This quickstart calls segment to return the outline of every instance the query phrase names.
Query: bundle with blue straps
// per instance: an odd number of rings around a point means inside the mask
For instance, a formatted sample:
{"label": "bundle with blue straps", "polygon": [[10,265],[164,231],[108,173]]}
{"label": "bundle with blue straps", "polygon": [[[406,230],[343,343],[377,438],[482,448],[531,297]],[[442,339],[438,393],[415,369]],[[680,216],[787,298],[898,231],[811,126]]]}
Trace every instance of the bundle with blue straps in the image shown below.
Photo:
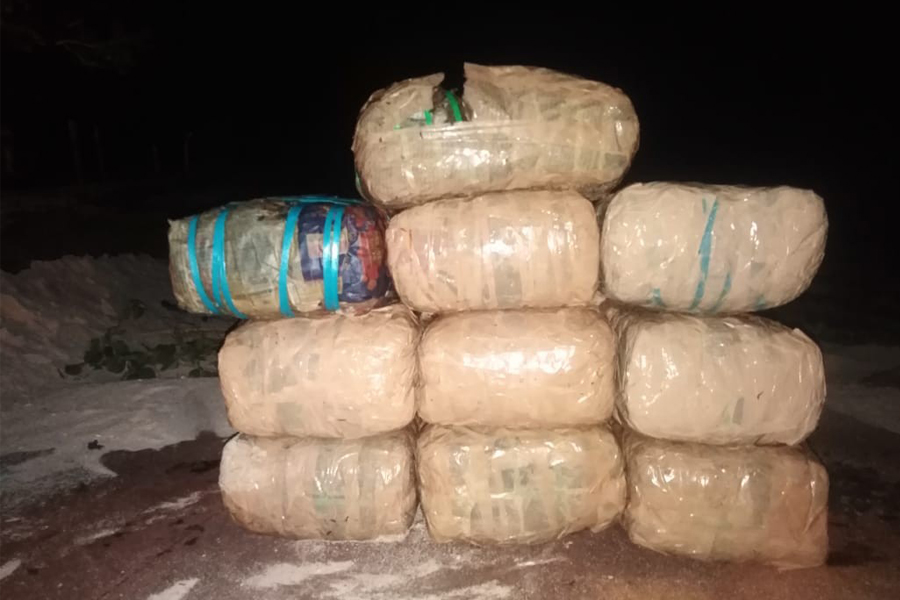
{"label": "bundle with blue straps", "polygon": [[169,239],[171,280],[178,305],[189,312],[231,316],[239,318],[283,318],[329,311],[340,311],[361,314],[383,303],[390,287],[384,240],[385,219],[376,208],[354,200],[323,196],[301,196],[258,199],[220,207],[201,214],[170,222]]}

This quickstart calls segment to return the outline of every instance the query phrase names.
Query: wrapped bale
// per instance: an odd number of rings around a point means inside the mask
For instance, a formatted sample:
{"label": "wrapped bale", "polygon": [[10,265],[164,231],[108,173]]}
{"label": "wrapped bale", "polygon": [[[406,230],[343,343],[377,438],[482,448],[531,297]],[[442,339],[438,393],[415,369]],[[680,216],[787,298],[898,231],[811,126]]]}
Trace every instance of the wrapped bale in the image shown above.
{"label": "wrapped bale", "polygon": [[625,481],[621,453],[613,435],[603,426],[581,429],[527,430],[451,428],[429,425],[419,438],[417,456],[421,501],[429,532],[437,542],[459,539],[477,543],[537,543],[552,540],[586,528],[598,531],[613,521],[622,510],[625,502]]}
{"label": "wrapped bale", "polygon": [[352,148],[364,195],[389,208],[401,208],[453,196],[471,196],[493,191],[536,188],[578,190],[592,199],[611,187],[623,177],[638,147],[639,123],[630,99],[618,88],[545,69],[517,66],[489,67],[465,64],[466,85],[461,101],[439,88],[443,74],[407,80],[373,94],[360,113]]}
{"label": "wrapped bale", "polygon": [[607,208],[601,241],[601,252],[605,294],[619,301],[653,308],[703,313],[749,312],[785,304],[800,295],[810,284],[823,259],[827,228],[827,217],[822,199],[811,191],[787,187],[758,188],[670,183],[634,184],[617,193]]}
{"label": "wrapped bale", "polygon": [[401,431],[357,440],[328,440],[309,438],[258,438],[240,435],[229,441],[223,450],[219,483],[225,505],[234,519],[245,528],[255,532],[302,539],[365,540],[405,534],[410,527],[417,507],[413,443],[410,432]]}
{"label": "wrapped bale", "polygon": [[236,430],[256,436],[299,436],[356,438],[401,428],[410,423],[415,412],[416,345],[418,341],[418,326],[408,309],[400,305],[392,305],[361,316],[331,315],[319,317],[250,322],[229,334],[219,354],[219,373],[230,422]]}
{"label": "wrapped bale", "polygon": [[243,318],[283,317],[303,313],[342,309],[347,312],[361,313],[371,309],[388,293],[389,283],[384,244],[385,219],[375,208],[338,199],[303,197],[260,199],[219,208],[195,216],[169,222],[170,272],[173,290],[179,306],[190,312],[209,314],[230,314]]}
{"label": "wrapped bale", "polygon": [[612,330],[597,310],[586,308],[566,308],[553,310],[525,310],[465,312],[441,317],[429,325],[419,346],[419,415],[427,422],[449,425],[475,425],[517,427],[545,427],[587,425],[605,422],[612,414],[615,394],[615,348]]}
{"label": "wrapped bale", "polygon": [[389,266],[399,295],[407,305],[422,312],[447,312],[485,309],[546,308],[589,304],[595,294],[599,277],[599,228],[594,210],[590,202],[574,192],[531,191],[490,194],[470,199],[443,200],[407,210],[392,218],[386,234]]}
{"label": "wrapped bale", "polygon": [[632,429],[652,437],[712,444],[797,444],[806,438],[816,427],[825,400],[826,386],[822,353],[816,344],[800,331],[757,317],[702,318],[645,311],[627,311],[615,314],[612,321],[619,338],[619,379],[618,414]]}
{"label": "wrapped bale", "polygon": [[662,441],[631,435],[625,442],[629,491],[629,500],[624,519],[629,536],[634,543],[665,553],[679,554],[705,560],[749,561],[768,563],[784,568],[810,567],[824,564],[827,552],[827,516],[828,476],[823,466],[795,447],[727,447]]}

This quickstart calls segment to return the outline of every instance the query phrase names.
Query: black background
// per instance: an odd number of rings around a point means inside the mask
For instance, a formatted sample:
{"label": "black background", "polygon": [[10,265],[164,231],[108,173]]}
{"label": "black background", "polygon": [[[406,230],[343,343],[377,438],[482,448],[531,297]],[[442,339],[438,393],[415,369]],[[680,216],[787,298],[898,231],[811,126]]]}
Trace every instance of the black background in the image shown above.
{"label": "black background", "polygon": [[[102,138],[106,162],[104,182],[136,182],[127,194],[78,194],[85,202],[102,203],[121,214],[149,210],[177,217],[203,207],[255,195],[318,193],[354,194],[351,142],[357,112],[370,93],[399,79],[443,70],[452,84],[462,84],[462,62],[542,65],[619,86],[632,98],[641,122],[641,146],[626,182],[667,179],[760,185],[786,184],[813,189],[825,198],[831,223],[827,259],[821,275],[830,285],[873,292],[896,288],[897,120],[894,38],[885,15],[834,15],[826,25],[806,20],[788,24],[778,14],[763,14],[753,23],[738,15],[718,14],[716,23],[686,25],[647,14],[627,19],[601,13],[590,17],[572,9],[562,18],[488,16],[476,5],[383,6],[379,19],[362,19],[349,5],[330,18],[299,4],[291,11],[269,11],[248,4],[233,10],[185,7],[172,3],[5,2],[2,61],[2,123],[15,140],[16,172],[3,178],[4,195],[75,184],[68,122],[74,119],[82,135],[85,180],[96,189],[100,179],[90,135],[96,126]],[[85,65],[77,55],[52,41],[66,38],[73,20],[94,39],[137,39],[132,61],[120,69]],[[23,237],[5,232],[3,251],[22,255]],[[183,173],[183,140],[191,131],[191,171]],[[23,47],[22,37],[29,28],[40,32],[45,43]],[[157,146],[159,173],[152,162],[152,146]]]}

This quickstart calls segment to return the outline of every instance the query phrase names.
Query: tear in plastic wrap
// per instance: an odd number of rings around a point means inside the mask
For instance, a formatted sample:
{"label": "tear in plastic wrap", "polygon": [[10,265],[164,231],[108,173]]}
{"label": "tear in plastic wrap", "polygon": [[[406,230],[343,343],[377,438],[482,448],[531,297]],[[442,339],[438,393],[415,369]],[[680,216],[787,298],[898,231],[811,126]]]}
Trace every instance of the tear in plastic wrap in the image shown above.
{"label": "tear in plastic wrap", "polygon": [[[228,291],[237,310],[252,318],[283,317],[279,301],[279,283],[282,249],[288,212],[292,205],[284,198],[268,198],[230,205],[224,226],[224,262]],[[336,293],[342,310],[361,314],[382,302],[390,287],[384,244],[384,218],[373,206],[351,205],[344,208],[339,244],[339,264]],[[323,231],[329,204],[308,204],[303,207],[289,249],[289,261],[286,273],[287,297],[291,309],[299,314],[324,311]],[[188,243],[191,217],[169,222],[170,271],[173,290],[180,307],[194,313],[213,314],[201,299],[191,273]],[[199,215],[195,247],[199,275],[208,298],[217,301],[212,279],[213,241],[215,225],[222,209],[214,209]],[[226,304],[220,312],[230,314]]]}
{"label": "tear in plastic wrap", "polygon": [[234,519],[245,528],[255,532],[302,539],[365,540],[405,534],[411,526],[417,506],[412,436],[406,430],[357,440],[328,440],[309,438],[256,438],[240,434],[228,442],[223,451],[219,481],[224,503]]}
{"label": "tear in plastic wrap", "polygon": [[599,531],[620,515],[625,503],[625,482],[621,452],[613,435],[603,426],[580,429],[530,430],[452,428],[430,425],[419,438],[417,456],[422,506],[430,534],[436,541],[463,540],[480,544],[546,542],[586,528]]}
{"label": "tear in plastic wrap", "polygon": [[356,438],[401,428],[410,423],[415,413],[416,346],[418,341],[418,326],[409,310],[400,305],[392,305],[361,316],[329,315],[320,317],[251,322],[229,334],[219,354],[219,374],[231,424],[237,431],[260,436],[300,436]]}
{"label": "tear in plastic wrap", "polygon": [[822,199],[811,191],[787,187],[755,188],[668,183],[634,184],[617,193],[606,210],[601,241],[604,293],[619,301],[651,308],[702,313],[721,313],[754,311],[785,304],[800,295],[810,284],[823,258],[827,231],[827,217]]}
{"label": "tear in plastic wrap", "polygon": [[801,450],[790,447],[728,447],[670,442],[631,435],[625,441],[629,490],[629,501],[624,520],[630,538],[635,543],[661,552],[684,555],[704,560],[748,561],[767,563],[784,568],[810,567],[824,564],[828,548],[827,523],[828,476],[823,466]]}
{"label": "tear in plastic wrap", "polygon": [[422,312],[447,312],[484,309],[549,308],[589,304],[595,294],[599,277],[599,230],[595,212],[590,202],[574,192],[530,191],[491,194],[470,199],[444,200],[406,210],[392,218],[386,234],[389,265],[398,293],[407,305]]}
{"label": "tear in plastic wrap", "polygon": [[536,188],[575,189],[593,199],[622,179],[638,147],[639,123],[630,100],[622,91],[607,85],[544,69],[518,66],[489,67],[466,64],[463,119],[437,119],[429,125],[424,118],[409,120],[428,111],[444,115],[435,102],[443,74],[406,80],[373,94],[360,113],[353,145],[357,169],[365,196],[389,208],[401,208],[453,196],[471,196],[493,191]]}
{"label": "tear in plastic wrap", "polygon": [[425,421],[449,425],[475,425],[517,427],[545,427],[587,425],[605,422],[612,414],[615,391],[614,341],[612,331],[598,311],[586,307],[550,310],[475,311],[443,316],[429,325],[419,347],[420,382],[419,391],[419,414]]}
{"label": "tear in plastic wrap", "polygon": [[619,338],[619,379],[618,414],[632,429],[656,438],[717,444],[798,444],[815,429],[825,400],[826,386],[822,353],[816,344],[800,331],[760,317],[695,317],[635,310],[614,313],[612,321]]}

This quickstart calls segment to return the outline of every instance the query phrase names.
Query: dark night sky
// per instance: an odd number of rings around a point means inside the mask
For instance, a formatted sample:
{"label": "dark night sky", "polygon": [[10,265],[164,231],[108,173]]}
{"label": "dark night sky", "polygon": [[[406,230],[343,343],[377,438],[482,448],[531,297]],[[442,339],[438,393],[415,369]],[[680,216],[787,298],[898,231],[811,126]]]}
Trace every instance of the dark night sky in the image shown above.
{"label": "dark night sky", "polygon": [[805,24],[773,26],[774,18],[754,26],[685,27],[664,22],[652,26],[639,20],[607,22],[578,14],[566,20],[518,26],[503,18],[464,19],[438,7],[407,27],[394,20],[360,25],[334,20],[246,11],[226,17],[197,9],[192,13],[162,4],[103,2],[60,4],[69,12],[40,21],[49,31],[80,13],[98,31],[109,33],[113,20],[127,33],[142,32],[147,36],[133,67],[124,74],[79,67],[71,55],[57,48],[14,49],[4,28],[2,99],[2,125],[12,131],[25,175],[3,181],[8,188],[70,183],[73,178],[67,123],[72,118],[89,131],[96,123],[107,147],[108,179],[141,178],[151,174],[150,145],[157,144],[164,174],[179,175],[184,132],[192,131],[192,185],[231,186],[254,194],[323,192],[354,194],[351,135],[359,108],[371,92],[401,78],[445,70],[455,84],[461,82],[462,61],[529,64],[554,68],[616,85],[631,96],[642,124],[642,144],[627,181],[662,179],[810,187],[825,197],[832,223],[829,256],[836,253],[834,264],[877,263],[878,278],[897,265],[892,243],[897,199],[897,120],[893,97],[891,39],[877,21],[852,23],[843,17],[828,27]]}

